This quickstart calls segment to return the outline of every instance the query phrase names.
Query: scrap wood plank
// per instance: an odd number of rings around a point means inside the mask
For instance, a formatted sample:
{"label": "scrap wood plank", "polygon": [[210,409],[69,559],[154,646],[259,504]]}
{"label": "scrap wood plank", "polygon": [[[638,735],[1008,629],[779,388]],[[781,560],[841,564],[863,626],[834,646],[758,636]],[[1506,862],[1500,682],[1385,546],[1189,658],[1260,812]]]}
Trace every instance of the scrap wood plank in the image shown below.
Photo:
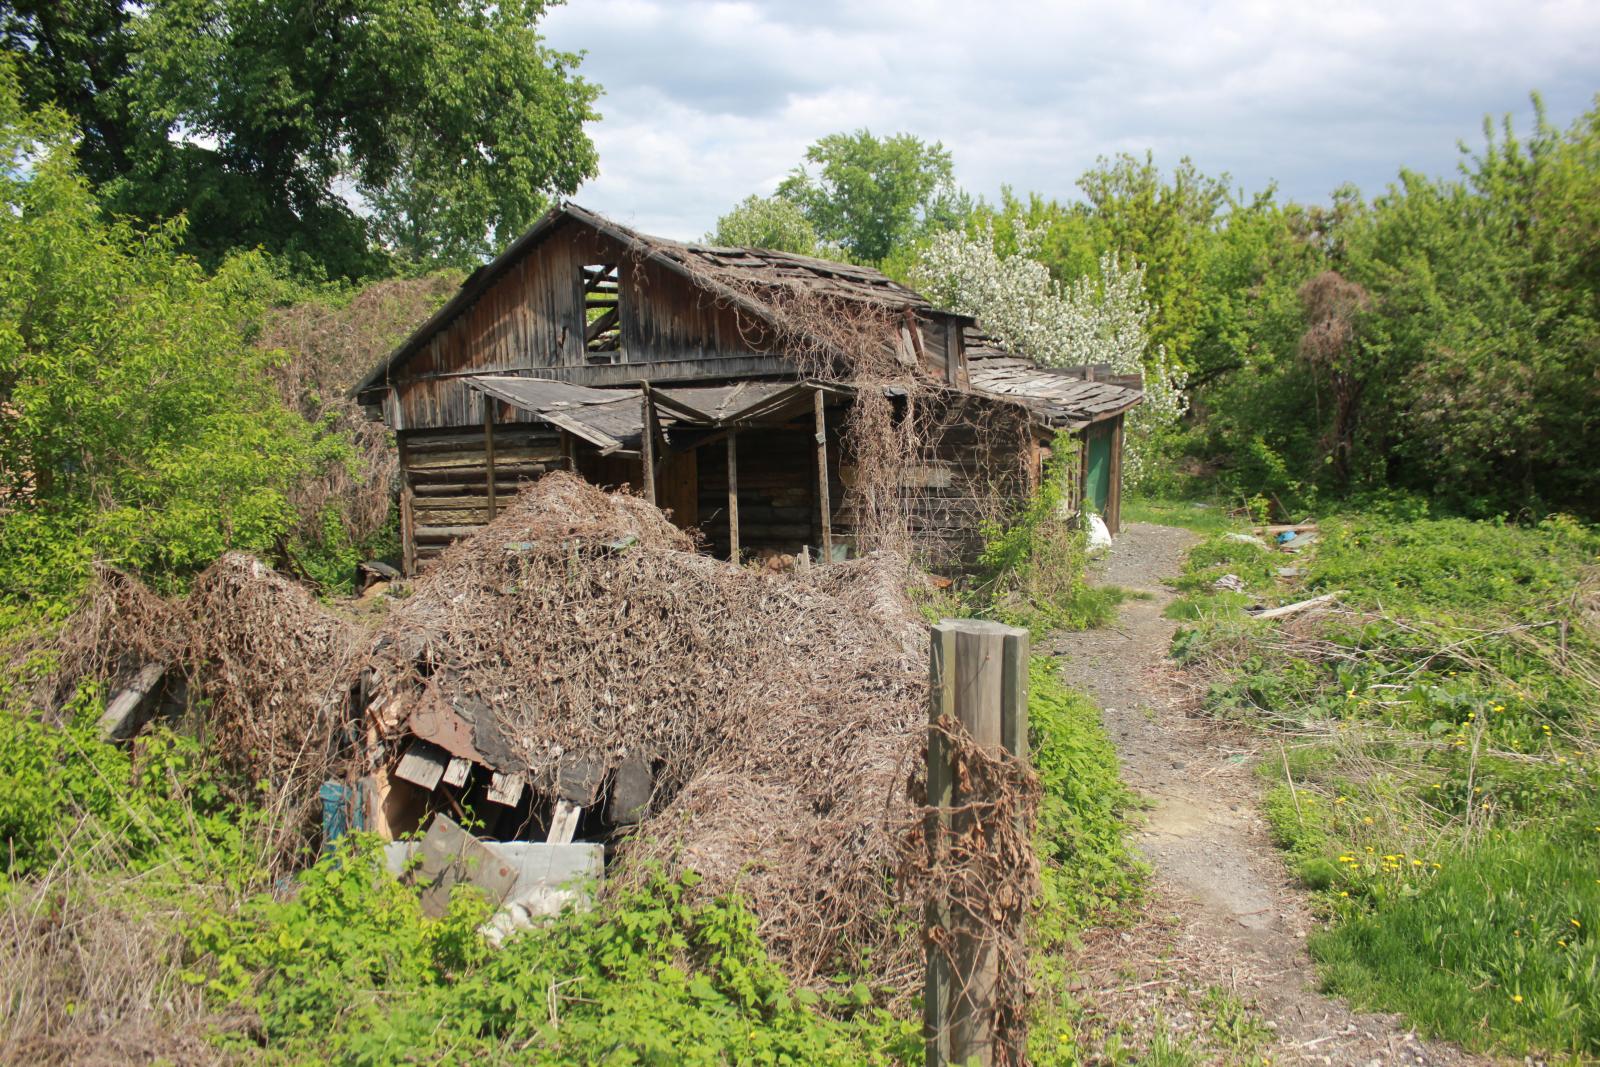
{"label": "scrap wood plank", "polygon": [[168,661],[144,665],[127,686],[118,692],[107,705],[99,724],[102,736],[109,740],[121,740],[131,736],[141,724],[138,713],[146,704],[171,666]]}
{"label": "scrap wood plank", "polygon": [[419,845],[421,861],[411,877],[422,885],[421,901],[424,914],[436,918],[447,913],[452,888],[462,882],[473,884],[497,906],[507,898],[517,882],[518,871],[503,854],[470,833],[445,815],[437,814]]}
{"label": "scrap wood plank", "polygon": [[472,765],[471,761],[458,757],[452,757],[442,777],[442,781],[446,784],[457,787],[463,786],[467,781]]}
{"label": "scrap wood plank", "polygon": [[573,841],[582,808],[566,800],[557,800],[547,836],[547,844],[569,844]]}
{"label": "scrap wood plank", "polygon": [[526,784],[520,775],[493,772],[488,790],[485,797],[492,802],[506,806],[515,806],[521,797]]}
{"label": "scrap wood plank", "polygon": [[395,776],[427,790],[432,790],[437,786],[451,760],[449,753],[432,743],[415,738],[396,767]]}
{"label": "scrap wood plank", "polygon": [[1334,602],[1338,597],[1344,595],[1345,590],[1339,590],[1305,600],[1261,611],[1253,615],[1252,618],[1269,620],[1289,616],[1307,610]]}

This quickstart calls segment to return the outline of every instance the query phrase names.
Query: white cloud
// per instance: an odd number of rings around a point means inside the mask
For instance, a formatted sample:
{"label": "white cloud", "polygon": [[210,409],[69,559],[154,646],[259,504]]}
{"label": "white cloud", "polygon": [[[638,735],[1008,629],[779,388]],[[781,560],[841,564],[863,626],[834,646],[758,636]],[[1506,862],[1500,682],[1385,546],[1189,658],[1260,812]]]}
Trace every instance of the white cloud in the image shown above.
{"label": "white cloud", "polygon": [[1000,3],[822,0],[813,3],[638,0],[576,0],[549,13],[544,28],[552,46],[589,52],[582,71],[607,89],[594,130],[603,174],[578,193],[580,202],[662,235],[697,238],[731,205],[752,192],[769,192],[817,137],[838,130],[908,131],[951,148],[960,182],[973,192],[994,197],[1002,184],[1070,199],[1078,176],[1102,154],[1150,149],[1164,166],[1187,154],[1208,174],[1226,171],[1251,190],[1275,179],[1286,196],[1315,201],[1346,180],[1376,191],[1403,166],[1441,174],[1455,167],[1458,140],[1476,143],[1482,115],[1511,112],[1526,126],[1529,90],[1543,90],[1553,120],[1564,125],[1589,106],[1600,83],[1592,58],[1600,52],[1600,5],[1582,0],[1434,2],[1230,0],[1200,3]]}

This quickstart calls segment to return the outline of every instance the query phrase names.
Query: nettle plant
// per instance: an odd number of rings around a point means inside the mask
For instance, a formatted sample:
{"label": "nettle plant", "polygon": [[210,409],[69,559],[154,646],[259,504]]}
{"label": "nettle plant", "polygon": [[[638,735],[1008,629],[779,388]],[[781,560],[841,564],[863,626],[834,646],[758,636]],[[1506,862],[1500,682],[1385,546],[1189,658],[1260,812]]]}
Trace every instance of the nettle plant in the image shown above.
{"label": "nettle plant", "polygon": [[937,234],[922,253],[914,271],[916,283],[935,304],[977,317],[981,327],[1008,349],[1044,365],[1061,367],[1107,362],[1116,374],[1141,373],[1144,377],[1145,401],[1128,414],[1129,431],[1124,454],[1124,476],[1134,485],[1150,471],[1156,442],[1185,412],[1186,371],[1161,346],[1150,343],[1149,328],[1155,309],[1145,294],[1143,267],[1133,262],[1124,265],[1114,253],[1102,255],[1097,278],[1085,275],[1063,285],[1035,255],[1039,234],[1025,227],[1018,229],[1016,253],[1002,256],[997,250],[991,227],[974,234],[952,231]]}

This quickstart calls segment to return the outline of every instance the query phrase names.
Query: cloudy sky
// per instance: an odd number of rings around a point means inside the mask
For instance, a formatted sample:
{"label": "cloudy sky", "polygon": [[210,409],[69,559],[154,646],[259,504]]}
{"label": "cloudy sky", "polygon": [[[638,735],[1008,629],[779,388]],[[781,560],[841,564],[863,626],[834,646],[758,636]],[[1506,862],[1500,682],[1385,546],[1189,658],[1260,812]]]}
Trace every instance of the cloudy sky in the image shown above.
{"label": "cloudy sky", "polygon": [[543,27],[553,47],[588,52],[582,71],[606,89],[592,133],[600,152],[602,175],[581,189],[577,201],[664,237],[697,238],[731,205],[752,192],[769,193],[819,135],[864,127],[881,134],[907,131],[951,148],[960,184],[992,199],[1004,184],[1065,199],[1074,197],[1076,178],[1101,155],[1152,150],[1164,166],[1188,154],[1206,173],[1228,172],[1248,190],[1275,181],[1287,197],[1319,201],[1344,180],[1378,191],[1403,164],[1435,174],[1454,169],[1459,139],[1476,145],[1485,113],[1530,120],[1529,90],[1542,91],[1552,120],[1564,127],[1588,108],[1600,85],[1600,2],[1593,0],[1240,0],[1097,3],[874,0],[572,0],[548,14]]}

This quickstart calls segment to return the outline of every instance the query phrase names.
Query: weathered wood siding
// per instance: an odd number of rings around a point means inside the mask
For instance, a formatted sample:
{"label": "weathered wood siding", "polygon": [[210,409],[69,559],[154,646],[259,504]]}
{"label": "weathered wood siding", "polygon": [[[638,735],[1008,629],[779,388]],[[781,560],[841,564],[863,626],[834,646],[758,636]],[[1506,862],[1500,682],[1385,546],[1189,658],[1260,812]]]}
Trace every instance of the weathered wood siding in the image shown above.
{"label": "weathered wood siding", "polygon": [[[433,557],[454,539],[484,524],[489,520],[488,477],[482,426],[475,430],[402,431],[398,436],[402,479],[402,539],[408,569]],[[559,432],[543,424],[509,423],[494,427],[496,505],[503,509],[522,485],[551,470],[567,467]]]}
{"label": "weathered wood siding", "polygon": [[[983,526],[986,520],[1005,520],[1025,503],[1038,477],[1037,449],[1028,418],[1020,408],[978,398],[921,399],[919,416],[923,454],[901,472],[901,505],[922,563],[935,571],[954,572],[972,567],[984,547]],[[845,495],[836,509],[834,526],[853,540],[857,525],[852,496]],[[849,455],[840,456],[846,488],[855,484],[854,460]]]}
{"label": "weathered wood siding", "polygon": [[[814,439],[810,431],[798,427],[762,428],[741,429],[738,438],[738,487],[740,542],[743,554],[748,557],[766,549],[793,554],[803,545],[820,545],[820,518],[816,498]],[[727,451],[722,441],[700,448],[697,459],[699,527],[713,553],[725,559],[729,553]]]}
{"label": "weathered wood siding", "polygon": [[[636,256],[611,239],[580,224],[569,223],[547,237],[498,279],[395,373],[384,407],[385,419],[398,431],[474,426],[482,421],[481,398],[461,380],[470,375],[571,367],[574,373],[561,376],[583,379],[590,364],[584,341],[585,311],[580,273],[586,264],[618,264],[622,345],[618,358],[624,364],[696,363],[701,376],[716,376],[719,362],[768,352],[769,338],[732,309],[662,265]],[[596,380],[629,380],[658,375],[600,366],[592,369]]]}

